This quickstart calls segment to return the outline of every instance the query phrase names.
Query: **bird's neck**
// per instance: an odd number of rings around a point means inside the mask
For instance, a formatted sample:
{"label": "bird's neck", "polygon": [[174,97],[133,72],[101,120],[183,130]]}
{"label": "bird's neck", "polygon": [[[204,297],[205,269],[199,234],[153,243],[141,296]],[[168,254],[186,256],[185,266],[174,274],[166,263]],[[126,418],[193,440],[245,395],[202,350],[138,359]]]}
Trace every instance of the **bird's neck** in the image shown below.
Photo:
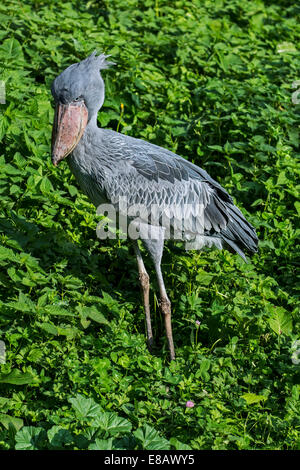
{"label": "bird's neck", "polygon": [[96,95],[91,97],[87,104],[89,116],[89,120],[88,125],[91,128],[97,128],[97,119],[98,113],[100,110],[104,102],[105,96],[105,88],[103,80],[101,78],[101,83]]}
{"label": "bird's neck", "polygon": [[87,125],[85,132],[88,130],[88,131],[95,130],[98,126],[97,127],[97,122],[98,110],[94,113],[93,113]]}

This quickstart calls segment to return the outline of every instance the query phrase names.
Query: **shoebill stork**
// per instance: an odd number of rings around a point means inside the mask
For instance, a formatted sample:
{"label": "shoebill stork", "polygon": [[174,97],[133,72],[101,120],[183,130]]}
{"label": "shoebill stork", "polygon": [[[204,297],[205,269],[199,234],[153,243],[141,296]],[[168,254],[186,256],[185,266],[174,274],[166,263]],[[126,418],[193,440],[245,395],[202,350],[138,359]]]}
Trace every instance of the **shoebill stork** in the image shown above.
{"label": "shoebill stork", "polygon": [[[171,237],[192,243],[192,248],[200,249],[206,246],[229,250],[237,253],[245,259],[244,251],[252,253],[257,251],[258,240],[254,229],[234,204],[232,198],[220,184],[210,177],[207,172],[184,158],[154,144],[97,126],[97,114],[104,102],[105,90],[104,84],[100,71],[112,65],[104,54],[98,55],[94,52],[84,60],[69,66],[54,81],[51,89],[56,106],[52,137],[52,161],[55,166],[66,157],[70,168],[83,191],[97,208],[101,203],[110,203],[121,213],[120,199],[126,200],[127,206],[126,216],[128,221],[136,225],[135,235],[131,237],[136,257],[145,311],[148,346],[150,350],[153,340],[149,303],[149,279],[138,244],[140,239],[149,253],[155,268],[160,294],[160,307],[164,320],[171,361],[175,358],[171,321],[171,304],[166,291],[161,268],[164,240]],[[130,208],[137,206],[144,209],[130,217]]]}

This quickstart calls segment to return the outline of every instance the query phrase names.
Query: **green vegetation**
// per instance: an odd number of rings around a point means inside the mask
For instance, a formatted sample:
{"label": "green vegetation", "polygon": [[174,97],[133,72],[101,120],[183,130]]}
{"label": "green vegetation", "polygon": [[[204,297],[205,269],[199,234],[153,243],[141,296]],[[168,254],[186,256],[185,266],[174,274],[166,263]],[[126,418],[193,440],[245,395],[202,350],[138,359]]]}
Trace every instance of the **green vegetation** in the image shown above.
{"label": "green vegetation", "polygon": [[[6,0],[0,4],[0,78],[6,84],[6,104],[0,104],[0,339],[6,343],[6,363],[0,365],[0,446],[4,449],[116,449],[121,448],[170,449],[300,449],[299,363],[299,306],[296,288],[297,234],[296,224],[300,209],[297,192],[300,105],[292,102],[293,84],[300,76],[299,40],[300,36],[299,6],[288,0],[175,0],[100,0],[65,2],[61,0]],[[146,349],[144,317],[133,250],[126,241],[100,241],[96,236],[97,219],[95,209],[78,189],[65,161],[56,169],[49,160],[53,106],[49,88],[55,76],[70,64],[84,58],[95,49],[112,55],[118,66],[104,72],[107,99],[99,116],[99,124],[171,149],[203,167],[228,190],[260,235],[260,251],[247,263],[226,251],[186,252],[179,246],[166,246],[163,262],[166,283],[172,303],[174,337],[178,359],[170,365],[162,321],[154,294],[151,299],[156,346],[152,357]],[[150,259],[145,260],[153,279],[152,294],[156,286]],[[196,405],[191,408],[185,407],[188,400]]]}

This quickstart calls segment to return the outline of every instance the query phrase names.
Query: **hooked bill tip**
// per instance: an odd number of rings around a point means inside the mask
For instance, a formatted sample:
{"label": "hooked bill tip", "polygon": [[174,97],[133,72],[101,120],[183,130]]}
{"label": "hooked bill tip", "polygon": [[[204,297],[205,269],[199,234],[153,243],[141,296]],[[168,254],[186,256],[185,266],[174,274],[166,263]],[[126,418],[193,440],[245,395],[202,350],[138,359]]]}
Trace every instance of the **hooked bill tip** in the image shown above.
{"label": "hooked bill tip", "polygon": [[57,157],[52,157],[52,164],[56,167],[58,165],[59,161]]}

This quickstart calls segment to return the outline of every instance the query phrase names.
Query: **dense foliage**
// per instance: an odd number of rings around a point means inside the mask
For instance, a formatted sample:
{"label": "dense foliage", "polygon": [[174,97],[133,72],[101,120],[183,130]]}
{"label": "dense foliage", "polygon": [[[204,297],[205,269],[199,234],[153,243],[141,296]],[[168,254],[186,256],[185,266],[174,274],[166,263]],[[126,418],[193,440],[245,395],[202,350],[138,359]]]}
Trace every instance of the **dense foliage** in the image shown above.
{"label": "dense foliage", "polygon": [[[299,306],[296,288],[297,226],[300,204],[297,200],[297,153],[299,149],[299,100],[293,84],[299,78],[299,5],[292,1],[196,0],[99,0],[66,2],[61,0],[6,0],[0,4],[0,78],[6,86],[6,104],[0,104],[0,311],[0,338],[6,344],[6,363],[0,364],[0,446],[5,449],[117,448],[176,449],[300,449],[299,387]],[[96,236],[97,217],[86,197],[80,192],[66,162],[54,169],[49,158],[53,105],[49,87],[54,77],[70,64],[86,57],[93,49],[111,54],[117,66],[103,73],[106,85],[106,101],[99,115],[99,124],[171,149],[203,167],[229,191],[259,234],[260,250],[247,264],[228,251],[186,252],[179,246],[167,245],[162,263],[173,310],[173,328],[178,360],[169,364],[164,329],[154,293],[151,300],[156,346],[153,356],[146,349],[144,318],[134,254],[127,241],[100,241]],[[151,263],[146,257],[148,271],[152,274],[152,294],[156,286]],[[196,406],[185,407],[188,400]]]}

